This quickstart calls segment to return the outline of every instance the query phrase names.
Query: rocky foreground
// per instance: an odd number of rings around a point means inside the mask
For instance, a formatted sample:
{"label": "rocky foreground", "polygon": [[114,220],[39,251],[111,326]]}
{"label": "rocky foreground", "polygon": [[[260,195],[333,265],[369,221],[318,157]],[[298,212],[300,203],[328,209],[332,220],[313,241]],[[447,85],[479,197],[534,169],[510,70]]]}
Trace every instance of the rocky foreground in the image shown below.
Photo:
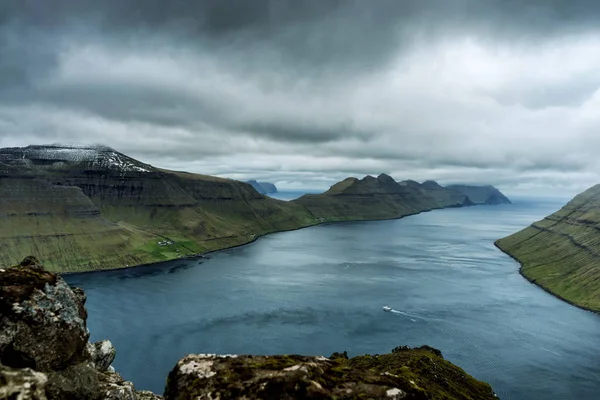
{"label": "rocky foreground", "polygon": [[[443,358],[440,351],[426,346],[413,349],[405,346],[394,349],[391,354],[362,356],[349,359],[345,353],[335,353],[329,358],[292,355],[269,356],[203,355],[189,355],[180,360],[168,376],[164,396],[165,400],[202,399],[459,399],[496,399],[490,385],[475,379]],[[125,381],[111,366],[116,350],[108,340],[90,344],[86,324],[85,293],[80,289],[71,287],[59,276],[45,270],[34,257],[28,257],[20,265],[0,270],[0,399],[22,400],[71,399],[151,400],[164,398],[146,391],[138,391],[131,382]]]}

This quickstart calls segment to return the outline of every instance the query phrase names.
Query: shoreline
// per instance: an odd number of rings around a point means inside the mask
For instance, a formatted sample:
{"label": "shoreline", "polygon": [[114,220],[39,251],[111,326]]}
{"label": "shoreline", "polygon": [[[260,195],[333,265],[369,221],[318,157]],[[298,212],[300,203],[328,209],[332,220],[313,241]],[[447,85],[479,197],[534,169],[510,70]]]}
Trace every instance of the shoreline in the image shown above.
{"label": "shoreline", "polygon": [[317,222],[310,225],[306,225],[294,228],[277,230],[257,235],[249,241],[213,250],[207,251],[199,255],[190,256],[141,264],[105,269],[99,269],[87,271],[69,272],[55,272],[59,275],[63,276],[85,274],[114,271],[155,266],[159,264],[177,261],[186,261],[204,259],[207,255],[244,246],[249,245],[255,242],[259,239],[268,235],[285,232],[290,232],[308,228],[330,224],[335,224],[355,222],[366,222],[385,221],[398,220],[407,217],[438,210],[452,209],[477,206],[472,206],[463,206],[459,207],[453,206],[436,208],[403,215],[396,217],[372,219],[361,219]]}
{"label": "shoreline", "polygon": [[573,306],[582,310],[598,315],[600,315],[600,310],[595,310],[590,308],[576,303],[563,297],[538,283],[535,279],[530,278],[524,274],[523,269],[524,266],[522,262],[514,256],[500,247],[497,243],[499,239],[494,242],[494,246],[502,252],[511,258],[519,264],[519,274],[530,283],[556,298]]}

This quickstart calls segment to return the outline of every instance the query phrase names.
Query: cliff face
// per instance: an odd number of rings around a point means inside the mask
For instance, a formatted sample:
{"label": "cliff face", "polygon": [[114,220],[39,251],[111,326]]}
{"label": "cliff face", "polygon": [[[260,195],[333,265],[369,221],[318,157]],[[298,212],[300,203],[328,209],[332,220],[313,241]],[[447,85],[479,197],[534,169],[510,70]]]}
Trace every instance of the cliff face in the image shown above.
{"label": "cliff face", "polygon": [[[169,375],[164,395],[166,400],[193,399],[343,399],[367,398],[372,399],[496,399],[490,385],[475,379],[443,358],[440,351],[426,346],[413,349],[405,346],[396,348],[389,354],[371,356],[367,355],[348,359],[345,354],[335,353],[329,358],[313,356],[285,355],[266,356],[206,355],[190,355],[180,360]],[[60,277],[47,271],[34,258],[27,258],[20,265],[0,270],[0,398],[28,400],[159,400],[163,397],[144,391],[137,391],[132,383],[124,380],[111,366],[117,352],[108,340],[95,343],[88,343],[89,333],[86,326],[87,313],[84,306],[86,298],[83,290],[70,288]]]}
{"label": "cliff face", "polygon": [[497,189],[493,186],[489,185],[483,186],[461,185],[450,185],[446,188],[452,189],[465,195],[475,204],[495,205],[502,204],[509,204],[512,202]]}
{"label": "cliff face", "polygon": [[309,224],[314,220],[302,207],[262,196],[248,184],[232,180],[158,169],[106,147],[31,146],[26,148],[0,149],[0,193],[4,194],[0,200],[0,213],[4,220],[0,227],[0,262],[14,263],[23,252],[32,253],[41,258],[52,270],[77,271],[113,268],[159,261],[245,243],[264,233],[295,228]]}
{"label": "cliff face", "polygon": [[77,186],[57,185],[32,173],[26,168],[10,170],[8,164],[0,165],[0,169],[8,172],[0,175],[0,263],[5,264],[13,263],[20,258],[23,252],[32,253],[54,265],[82,265],[92,269],[100,267],[97,262],[99,255],[103,254],[103,260],[108,265],[133,265],[145,262],[148,258],[141,257],[133,251],[136,243],[152,240],[152,235],[142,232],[136,232],[126,228],[106,218],[102,215],[98,206]]}
{"label": "cliff face", "polygon": [[267,182],[258,182],[255,180],[250,180],[246,182],[251,185],[258,193],[262,194],[266,194],[277,193],[278,191],[275,185],[271,183]]}
{"label": "cliff face", "polygon": [[516,259],[522,264],[521,273],[530,280],[550,292],[578,306],[600,312],[600,185],[596,185],[577,196],[557,212],[521,231],[497,241],[496,246]]}
{"label": "cliff face", "polygon": [[86,298],[82,290],[70,288],[62,278],[45,270],[36,259],[29,257],[17,266],[0,270],[0,397],[8,399],[26,399],[97,400],[112,399],[116,400],[155,399],[161,398],[147,392],[136,392],[132,383],[126,381],[110,366],[115,356],[115,350],[109,341],[88,343],[89,333],[86,326],[87,313],[84,306]]}
{"label": "cliff face", "polygon": [[438,208],[467,206],[472,204],[468,197],[454,189],[443,188],[432,180],[421,184],[411,181],[398,183],[386,174],[361,179],[349,178],[333,186],[325,194],[304,196],[294,201],[286,202],[261,195],[248,183],[196,174],[159,169],[136,160],[107,147],[30,146],[23,148],[0,148],[0,263],[14,264],[23,253],[36,255],[51,271],[74,272],[125,267],[169,260],[247,243],[266,233],[301,228],[321,222],[396,218]]}
{"label": "cliff face", "polygon": [[412,181],[397,182],[387,174],[381,174],[376,178],[368,176],[360,180],[355,178],[349,178],[334,185],[327,192],[317,195],[305,195],[293,201],[306,207],[316,218],[328,221],[343,220],[363,220],[396,218],[434,209],[448,207],[463,206],[471,204],[467,197],[452,190],[448,190],[431,181],[422,184]]}

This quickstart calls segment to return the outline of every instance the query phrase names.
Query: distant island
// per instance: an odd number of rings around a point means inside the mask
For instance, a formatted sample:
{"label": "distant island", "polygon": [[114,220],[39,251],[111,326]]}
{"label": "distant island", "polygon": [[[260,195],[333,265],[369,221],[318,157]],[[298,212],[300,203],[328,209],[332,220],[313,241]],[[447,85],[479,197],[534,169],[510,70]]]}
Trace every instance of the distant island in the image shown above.
{"label": "distant island", "polygon": [[250,180],[245,182],[249,184],[259,193],[262,194],[269,194],[276,193],[278,192],[277,188],[274,184],[267,182],[258,182],[255,180]]}
{"label": "distant island", "polygon": [[32,254],[42,261],[49,270],[57,272],[76,272],[127,267],[200,255],[213,251],[248,243],[267,233],[297,229],[327,222],[386,219],[397,218],[439,208],[472,206],[478,202],[459,190],[432,182],[396,181],[384,173],[377,177],[349,178],[339,182],[322,194],[305,195],[293,201],[281,201],[261,194],[248,183],[198,174],[161,169],[134,159],[105,146],[66,146],[54,145],[0,149],[0,264],[13,265],[26,254]]}
{"label": "distant island", "polygon": [[467,185],[450,185],[446,188],[452,189],[464,194],[470,198],[470,200],[479,205],[488,205],[509,204],[512,202],[497,189],[490,185],[481,186]]}
{"label": "distant island", "polygon": [[577,196],[558,211],[522,230],[495,242],[498,247],[521,263],[520,271],[527,279],[560,298],[580,307],[600,313],[600,185],[596,185]]}

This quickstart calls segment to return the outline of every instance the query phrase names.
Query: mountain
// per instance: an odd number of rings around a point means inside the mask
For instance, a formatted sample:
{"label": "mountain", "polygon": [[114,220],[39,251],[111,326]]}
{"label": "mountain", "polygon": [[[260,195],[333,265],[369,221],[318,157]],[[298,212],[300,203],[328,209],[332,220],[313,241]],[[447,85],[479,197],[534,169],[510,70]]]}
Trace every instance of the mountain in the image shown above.
{"label": "mountain", "polygon": [[465,185],[448,185],[446,188],[455,190],[466,195],[475,204],[495,205],[502,204],[511,204],[511,201],[495,187],[490,185],[481,186]]}
{"label": "mountain", "polygon": [[428,180],[419,185],[424,192],[435,200],[439,208],[470,206],[474,204],[468,196],[454,189],[441,186],[436,181]]}
{"label": "mountain", "polygon": [[0,149],[0,217],[0,263],[10,263],[31,252],[44,261],[48,269],[65,272],[113,268],[162,261],[246,243],[265,233],[296,228],[314,223],[312,216],[300,206],[260,195],[248,184],[232,180],[155,168],[131,158],[110,148],[101,146],[79,147],[55,145]]}
{"label": "mountain", "polygon": [[262,194],[266,194],[277,193],[278,191],[275,185],[271,183],[267,182],[258,182],[255,180],[250,180],[246,182],[246,183],[250,184],[258,193]]}
{"label": "mountain", "polygon": [[521,273],[528,279],[553,294],[577,306],[595,311],[600,313],[600,185],[596,185],[577,196],[558,211],[551,215],[514,234],[499,240],[495,243],[498,247],[521,263]]}
{"label": "mountain", "polygon": [[397,218],[438,208],[462,206],[471,204],[467,197],[445,189],[438,185],[434,187],[429,184],[423,185],[413,181],[396,182],[393,178],[386,174],[382,174],[377,177],[367,176],[362,179],[348,178],[332,186],[329,190],[322,194],[311,194],[305,195],[293,201],[309,210],[316,219],[325,221],[360,220],[370,220]]}
{"label": "mountain", "polygon": [[453,189],[444,188],[431,180],[422,184],[411,181],[397,182],[388,175],[368,176],[362,179],[349,178],[334,185],[324,194],[307,195],[290,202],[273,199],[257,192],[251,184],[228,179],[157,168],[105,146],[73,146],[52,145],[0,149],[0,263],[13,264],[25,254],[32,254],[41,259],[49,270],[61,272],[75,272],[125,267],[170,260],[248,243],[267,233],[301,228],[324,222],[396,218],[438,208],[472,205],[468,197]]}
{"label": "mountain", "polygon": [[259,185],[264,189],[266,194],[277,193],[278,191],[277,187],[272,183],[268,182],[258,182]]}

